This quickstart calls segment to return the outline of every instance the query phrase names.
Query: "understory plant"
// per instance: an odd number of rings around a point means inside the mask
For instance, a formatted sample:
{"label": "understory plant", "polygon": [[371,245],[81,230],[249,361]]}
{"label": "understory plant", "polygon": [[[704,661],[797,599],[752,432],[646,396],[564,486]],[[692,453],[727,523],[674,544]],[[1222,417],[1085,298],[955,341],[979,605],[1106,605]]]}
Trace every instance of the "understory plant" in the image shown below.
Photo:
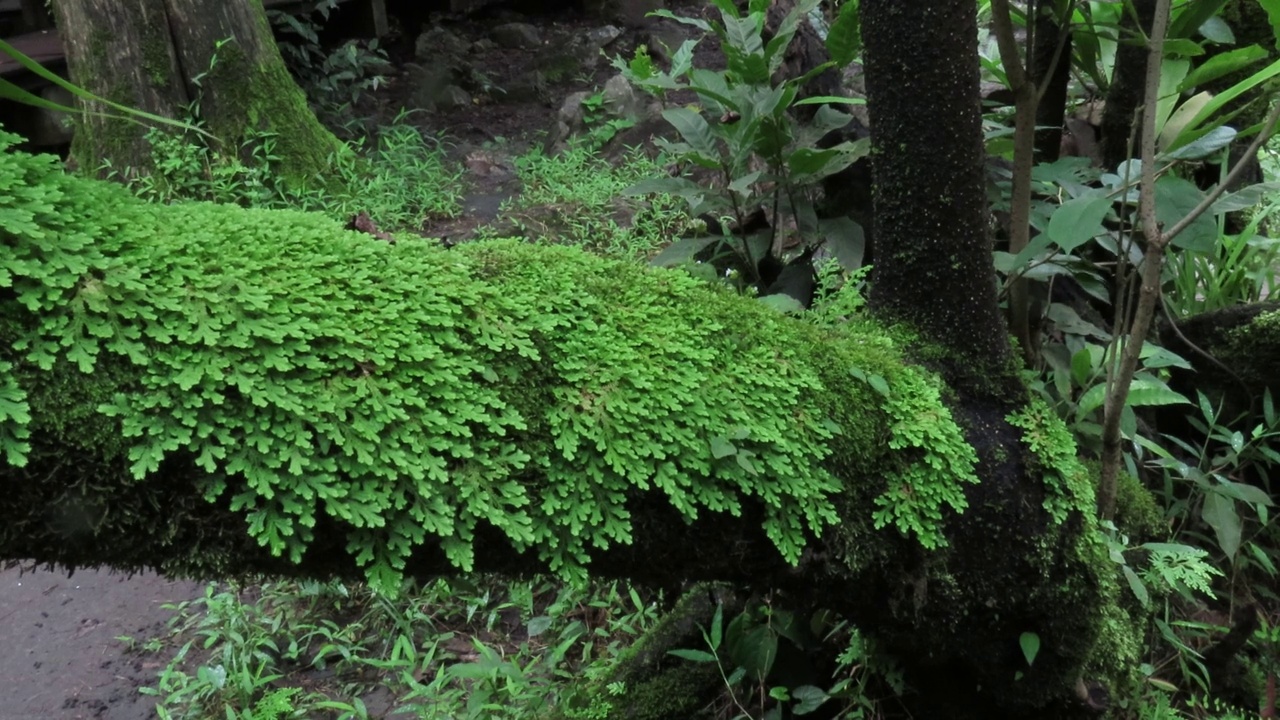
{"label": "understory plant", "polygon": [[519,581],[475,576],[405,587],[396,598],[373,592],[366,585],[337,582],[266,582],[253,586],[209,585],[199,599],[166,606],[173,614],[166,633],[143,644],[126,637],[134,651],[164,663],[152,685],[141,692],[156,699],[160,719],[193,720],[214,717],[260,720],[315,717],[370,718],[389,712],[431,718],[535,720],[575,678],[600,673],[658,619],[660,598],[614,582],[573,588],[545,579]]}
{"label": "understory plant", "polygon": [[[690,215],[710,218],[714,227],[699,237],[680,239],[654,258],[655,265],[679,265],[698,257],[720,256],[720,265],[730,267],[743,284],[754,285],[772,279],[760,268],[797,246],[804,248],[826,242],[850,269],[856,267],[862,251],[862,231],[848,217],[818,217],[818,194],[822,180],[844,169],[869,152],[866,139],[823,144],[829,135],[847,126],[853,118],[832,106],[861,101],[829,96],[801,96],[808,83],[822,73],[846,66],[858,53],[856,3],[846,3],[825,41],[833,59],[797,77],[778,77],[791,43],[818,5],[818,0],[803,0],[792,7],[767,43],[764,38],[768,1],[752,0],[744,13],[731,0],[717,0],[718,20],[681,17],[664,10],[655,13],[717,37],[727,64],[723,71],[693,66],[695,40],[686,41],[672,56],[669,71],[658,68],[647,54],[639,53],[629,62],[617,58],[614,63],[635,86],[661,97],[673,92],[693,91],[698,105],[667,107],[662,116],[679,132],[680,141],[660,143],[667,154],[683,170],[701,177],[657,177],[637,184],[628,191],[637,194],[661,192],[686,200]],[[800,120],[802,109],[814,110],[810,120]],[[763,226],[750,220],[759,213],[767,218]]]}

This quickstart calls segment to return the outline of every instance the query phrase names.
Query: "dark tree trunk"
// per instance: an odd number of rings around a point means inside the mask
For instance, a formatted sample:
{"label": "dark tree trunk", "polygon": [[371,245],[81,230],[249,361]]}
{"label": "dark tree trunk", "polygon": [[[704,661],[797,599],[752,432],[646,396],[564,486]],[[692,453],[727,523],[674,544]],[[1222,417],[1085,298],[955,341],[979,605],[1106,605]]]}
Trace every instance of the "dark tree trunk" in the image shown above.
{"label": "dark tree trunk", "polygon": [[1061,27],[1051,8],[1042,8],[1036,21],[1030,75],[1037,88],[1046,88],[1037,105],[1036,124],[1040,129],[1036,131],[1035,152],[1037,162],[1052,162],[1058,159],[1061,151],[1072,56],[1072,46],[1070,29]]}
{"label": "dark tree trunk", "polygon": [[[245,137],[256,131],[276,132],[276,153],[281,159],[279,170],[287,180],[305,184],[327,169],[332,154],[341,148],[336,139],[319,124],[285,67],[274,42],[262,4],[254,0],[127,0],[57,0],[54,6],[73,82],[106,99],[164,117],[187,119],[190,103],[198,103],[198,118],[227,152],[239,148]],[[116,169],[132,168],[145,174],[153,161],[146,128],[134,122],[89,115],[82,121],[73,144],[73,156],[83,169],[93,170],[108,162]]]}
{"label": "dark tree trunk", "polygon": [[944,373],[967,397],[1010,400],[1021,395],[1003,319],[999,313],[985,193],[975,9],[972,3],[930,0],[866,0],[862,10],[868,101],[872,130],[872,164],[875,181],[876,260],[870,301],[880,312],[916,327],[925,342],[941,344],[947,357],[938,359]]}
{"label": "dark tree trunk", "polygon": [[1141,26],[1135,25],[1133,14],[1125,12],[1121,25],[1121,42],[1117,47],[1113,75],[1107,94],[1100,132],[1101,155],[1104,169],[1113,170],[1122,162],[1132,157],[1136,149],[1137,128],[1139,121],[1138,110],[1142,103],[1148,54],[1145,44],[1132,42],[1146,36],[1150,30],[1155,14],[1155,0],[1130,0]]}

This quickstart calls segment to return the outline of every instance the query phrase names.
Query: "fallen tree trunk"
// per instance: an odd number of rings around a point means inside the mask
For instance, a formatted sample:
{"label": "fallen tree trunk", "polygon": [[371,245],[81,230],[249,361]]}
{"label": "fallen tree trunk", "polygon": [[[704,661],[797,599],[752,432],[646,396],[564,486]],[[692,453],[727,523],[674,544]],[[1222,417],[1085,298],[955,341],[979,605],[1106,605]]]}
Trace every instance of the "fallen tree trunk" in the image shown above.
{"label": "fallen tree trunk", "polygon": [[[1179,321],[1175,327],[1167,326],[1161,329],[1161,341],[1164,346],[1186,358],[1194,368],[1194,386],[1212,396],[1226,400],[1225,419],[1232,419],[1238,412],[1261,411],[1261,407],[1253,407],[1269,389],[1273,396],[1280,395],[1280,301],[1264,301],[1199,314]],[[1175,372],[1175,381],[1182,381],[1184,388],[1192,385],[1191,373]]]}
{"label": "fallen tree trunk", "polygon": [[[903,357],[902,335],[861,317],[846,294],[804,322],[685,275],[596,258],[573,249],[501,241],[444,249],[414,237],[393,244],[345,230],[319,216],[203,204],[145,206],[114,186],[64,176],[51,160],[6,152],[0,156],[3,273],[0,277],[0,481],[0,558],[67,566],[153,567],[175,575],[364,576],[377,586],[395,590],[401,577],[478,571],[619,577],[670,587],[694,579],[792,591],[861,623],[899,654],[917,688],[952,717],[1025,717],[1031,708],[1062,708],[1083,676],[1115,681],[1135,671],[1138,637],[1118,595],[1114,567],[1092,520],[1093,494],[1065,428],[1043,407],[995,418],[943,405],[941,382]],[[1031,666],[1019,648],[1023,633],[1035,633],[1042,649]],[[981,463],[965,435],[986,444]]]}

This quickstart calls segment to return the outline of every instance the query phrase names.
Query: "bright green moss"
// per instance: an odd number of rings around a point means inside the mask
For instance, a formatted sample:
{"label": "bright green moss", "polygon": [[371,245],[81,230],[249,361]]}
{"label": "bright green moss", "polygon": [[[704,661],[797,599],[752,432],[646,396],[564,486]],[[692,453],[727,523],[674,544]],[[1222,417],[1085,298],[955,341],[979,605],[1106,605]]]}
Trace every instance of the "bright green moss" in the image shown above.
{"label": "bright green moss", "polygon": [[794,562],[810,538],[841,521],[836,504],[850,493],[876,498],[885,523],[937,547],[942,508],[964,509],[960,483],[972,479],[972,456],[939,398],[937,381],[904,363],[887,334],[866,323],[809,325],[675,271],[659,271],[591,256],[575,249],[501,241],[444,249],[423,239],[405,238],[393,245],[345,229],[318,215],[201,204],[150,207],[103,183],[66,177],[47,160],[6,152],[0,158],[0,216],[13,240],[0,248],[11,300],[3,305],[14,350],[0,376],[0,436],[13,464],[21,463],[30,414],[68,412],[28,391],[41,381],[13,372],[14,363],[101,379],[120,390],[94,408],[74,443],[95,452],[124,443],[134,479],[150,478],[172,457],[188,458],[204,471],[206,498],[228,497],[259,543],[295,561],[307,550],[320,517],[339,523],[351,552],[378,586],[394,587],[405,559],[420,545],[438,542],[458,568],[471,568],[474,531],[487,523],[564,574],[580,574],[593,549],[632,541],[630,497],[657,492],[689,520],[706,511],[742,514],[746,502],[763,508],[763,529],[786,559]]}

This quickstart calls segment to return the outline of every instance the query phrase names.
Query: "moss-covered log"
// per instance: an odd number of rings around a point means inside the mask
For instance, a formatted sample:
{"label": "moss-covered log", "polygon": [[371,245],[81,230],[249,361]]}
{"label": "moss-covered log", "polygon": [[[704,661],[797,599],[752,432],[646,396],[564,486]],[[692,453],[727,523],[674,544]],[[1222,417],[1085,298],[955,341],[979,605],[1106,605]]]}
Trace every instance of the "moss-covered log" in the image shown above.
{"label": "moss-covered log", "polygon": [[[318,121],[286,68],[274,40],[260,0],[127,0],[58,0],[53,4],[73,81],[99,97],[165,117],[187,120],[190,112],[219,145],[218,151],[237,154],[247,138],[269,132],[274,138],[273,154],[278,160],[277,171],[293,184],[308,184],[329,170],[332,155],[346,150]],[[93,104],[79,122],[72,149],[73,158],[91,172],[107,164],[114,170],[149,174],[155,162],[144,125],[114,117],[109,108]]]}
{"label": "moss-covered log", "polygon": [[[1137,654],[1104,545],[1092,521],[1093,493],[1064,427],[1036,405],[996,420],[947,410],[942,382],[904,357],[900,334],[860,317],[853,296],[841,295],[804,322],[682,274],[605,260],[568,248],[495,241],[447,249],[413,237],[391,244],[343,229],[321,216],[199,204],[146,206],[112,185],[65,176],[52,159],[0,153],[0,477],[0,557],[71,566],[154,567],[171,574],[353,576],[394,588],[401,574],[583,572],[668,586],[699,578],[795,591],[858,622],[899,653],[917,688],[949,705],[946,717],[1021,717],[1064,698],[1081,677],[1123,678]],[[1029,631],[1041,638],[1040,655],[1028,668],[1018,638]],[[964,440],[966,432],[986,444],[980,454]]]}
{"label": "moss-covered log", "polygon": [[1175,371],[1174,384],[1194,399],[1195,391],[1203,392],[1215,402],[1224,401],[1223,408],[1219,415],[1223,421],[1229,421],[1246,412],[1260,413],[1264,391],[1270,391],[1273,397],[1280,400],[1280,301],[1265,301],[1200,314],[1177,322],[1177,327],[1166,327],[1161,330],[1161,344],[1186,358],[1193,367],[1192,371]]}

